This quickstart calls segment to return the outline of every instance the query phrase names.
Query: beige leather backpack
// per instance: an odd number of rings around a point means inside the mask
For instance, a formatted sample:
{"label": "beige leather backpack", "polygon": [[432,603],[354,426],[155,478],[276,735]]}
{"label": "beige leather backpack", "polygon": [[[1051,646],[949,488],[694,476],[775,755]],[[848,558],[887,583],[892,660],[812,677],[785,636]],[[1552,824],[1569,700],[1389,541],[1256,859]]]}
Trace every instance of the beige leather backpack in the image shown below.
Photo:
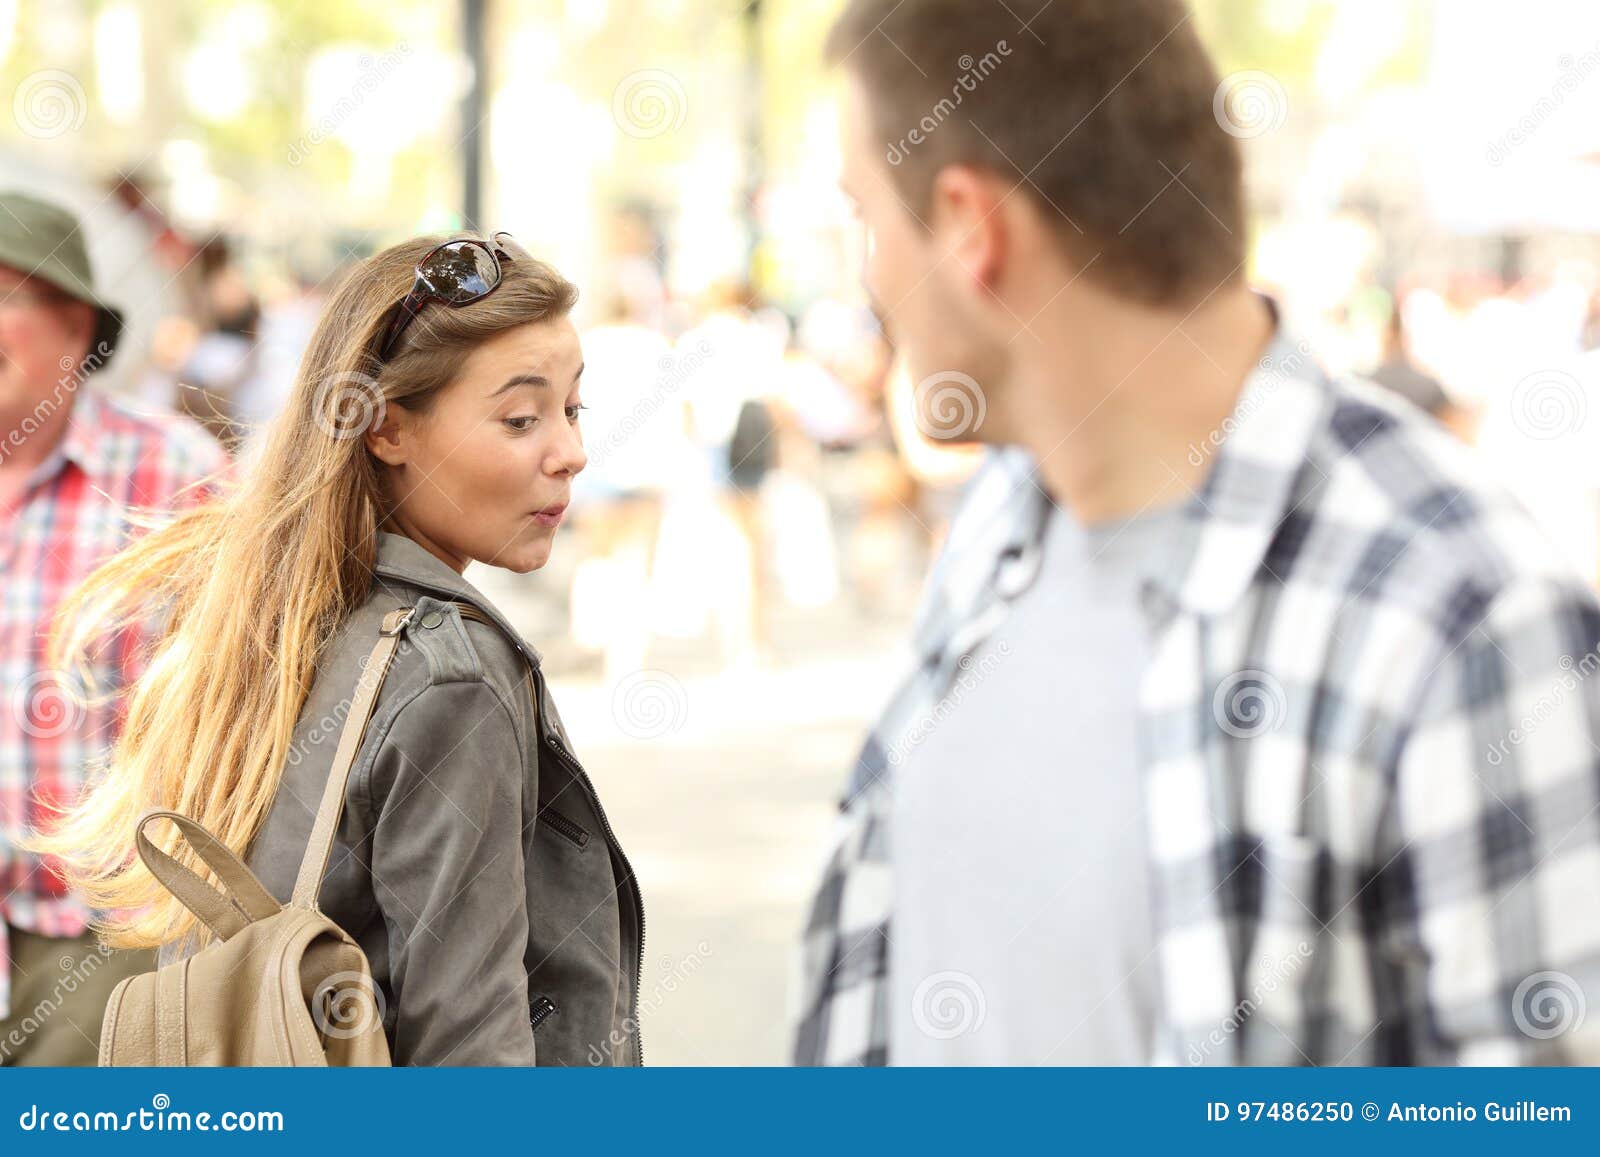
{"label": "beige leather backpack", "polygon": [[[190,958],[120,981],[109,999],[103,1021],[99,1058],[100,1066],[390,1066],[391,1060],[383,1025],[383,1004],[363,951],[349,935],[317,908],[317,897],[342,812],[348,776],[411,607],[388,613],[356,689],[289,905],[281,905],[238,858],[199,823],[172,811],[151,811],[140,818],[135,833],[140,857],[157,879],[217,936]],[[146,830],[159,819],[169,819],[222,884],[220,890],[153,844]]]}

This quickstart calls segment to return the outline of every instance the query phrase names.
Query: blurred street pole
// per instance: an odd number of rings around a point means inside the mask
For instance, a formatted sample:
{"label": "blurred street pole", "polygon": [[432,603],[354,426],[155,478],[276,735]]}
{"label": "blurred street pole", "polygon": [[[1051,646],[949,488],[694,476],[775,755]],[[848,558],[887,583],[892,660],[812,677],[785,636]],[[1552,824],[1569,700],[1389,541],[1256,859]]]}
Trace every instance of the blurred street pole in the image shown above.
{"label": "blurred street pole", "polygon": [[761,250],[762,228],[759,209],[759,195],[765,178],[766,162],[763,131],[765,121],[763,39],[763,0],[749,0],[741,12],[744,84],[746,92],[743,114],[743,167],[745,184],[743,202],[746,232],[745,274],[752,284],[759,284],[757,264]]}
{"label": "blurred street pole", "polygon": [[487,105],[488,61],[485,32],[487,0],[462,0],[462,48],[470,64],[470,81],[462,103],[461,151],[463,168],[462,203],[463,226],[477,230],[482,214],[482,125]]}

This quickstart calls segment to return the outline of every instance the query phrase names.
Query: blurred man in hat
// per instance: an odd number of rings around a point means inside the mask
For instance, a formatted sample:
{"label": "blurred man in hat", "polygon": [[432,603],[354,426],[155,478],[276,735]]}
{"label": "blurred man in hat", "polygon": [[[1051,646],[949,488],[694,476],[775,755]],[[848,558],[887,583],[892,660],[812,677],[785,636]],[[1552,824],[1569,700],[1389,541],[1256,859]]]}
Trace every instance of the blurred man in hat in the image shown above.
{"label": "blurred man in hat", "polygon": [[[108,752],[118,723],[111,708],[74,696],[74,680],[45,666],[47,635],[56,607],[77,582],[127,540],[130,510],[171,510],[204,498],[203,482],[226,464],[215,441],[186,419],[138,414],[94,387],[91,379],[111,358],[122,330],[122,315],[98,296],[77,219],[59,207],[17,193],[0,193],[0,591],[0,896],[0,1065],[94,1065],[102,1014],[109,992],[122,977],[155,967],[149,953],[112,952],[98,946],[91,928],[93,913],[65,889],[49,865],[13,846],[17,837],[76,794],[90,768]],[[141,637],[129,631],[107,647],[91,675],[109,693],[136,675]]]}

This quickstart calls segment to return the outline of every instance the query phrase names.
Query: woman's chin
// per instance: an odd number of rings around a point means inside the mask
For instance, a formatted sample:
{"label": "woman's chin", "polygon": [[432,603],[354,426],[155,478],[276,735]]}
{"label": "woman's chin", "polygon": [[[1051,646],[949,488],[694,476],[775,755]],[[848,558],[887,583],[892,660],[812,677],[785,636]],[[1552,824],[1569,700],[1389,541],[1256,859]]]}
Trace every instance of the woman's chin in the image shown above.
{"label": "woman's chin", "polygon": [[549,561],[552,548],[552,539],[547,536],[539,540],[517,544],[495,558],[492,564],[517,574],[525,574],[541,568]]}

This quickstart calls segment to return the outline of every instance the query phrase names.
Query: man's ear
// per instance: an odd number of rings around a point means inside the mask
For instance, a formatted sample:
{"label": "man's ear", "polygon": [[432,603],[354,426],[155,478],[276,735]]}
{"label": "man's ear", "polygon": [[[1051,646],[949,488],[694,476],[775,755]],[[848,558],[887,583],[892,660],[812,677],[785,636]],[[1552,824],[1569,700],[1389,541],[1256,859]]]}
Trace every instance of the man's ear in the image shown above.
{"label": "man's ear", "polygon": [[940,170],[934,178],[930,224],[947,259],[957,262],[976,285],[992,293],[999,282],[1007,251],[1009,221],[1002,209],[1007,192],[993,175],[981,169],[966,165],[950,165]]}
{"label": "man's ear", "polygon": [[392,466],[400,466],[408,461],[410,448],[410,414],[398,404],[390,403],[384,407],[379,423],[370,425],[363,435],[368,450],[383,463]]}
{"label": "man's ear", "polygon": [[72,341],[74,348],[81,351],[78,356],[80,361],[88,357],[92,351],[91,345],[98,328],[99,315],[95,309],[86,303],[71,299],[62,306],[63,327]]}

